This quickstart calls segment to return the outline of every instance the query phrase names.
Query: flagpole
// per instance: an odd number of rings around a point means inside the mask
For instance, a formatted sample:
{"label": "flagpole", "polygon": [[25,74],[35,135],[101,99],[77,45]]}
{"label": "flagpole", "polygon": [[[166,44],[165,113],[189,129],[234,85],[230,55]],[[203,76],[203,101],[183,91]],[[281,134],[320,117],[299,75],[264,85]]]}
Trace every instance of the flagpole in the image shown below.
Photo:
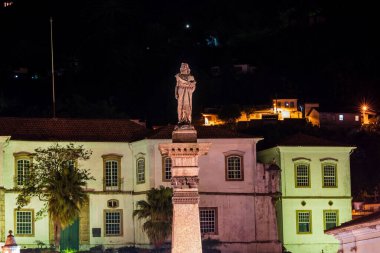
{"label": "flagpole", "polygon": [[50,35],[51,53],[51,64],[52,82],[52,94],[53,112],[53,118],[57,117],[56,116],[55,103],[55,81],[54,66],[54,62],[53,45],[53,20],[51,16],[50,19]]}

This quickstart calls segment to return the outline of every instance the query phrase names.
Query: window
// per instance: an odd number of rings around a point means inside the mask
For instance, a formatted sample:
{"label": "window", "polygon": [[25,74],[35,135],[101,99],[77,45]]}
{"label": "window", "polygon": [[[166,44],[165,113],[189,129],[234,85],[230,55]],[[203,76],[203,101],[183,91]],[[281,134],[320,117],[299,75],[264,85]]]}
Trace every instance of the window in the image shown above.
{"label": "window", "polygon": [[164,157],[163,160],[163,181],[170,181],[172,176],[171,170],[172,168],[172,161],[170,157]]}
{"label": "window", "polygon": [[359,116],[357,115],[355,115],[355,121],[359,121]]}
{"label": "window", "polygon": [[325,210],[323,211],[324,215],[324,228],[325,230],[333,228],[337,226],[338,226],[338,219],[339,215],[338,214],[338,210]]}
{"label": "window", "polygon": [[243,180],[242,160],[242,156],[232,155],[226,157],[226,180]]}
{"label": "window", "polygon": [[104,210],[104,214],[105,232],[105,236],[118,236],[122,235],[122,210]]}
{"label": "window", "polygon": [[119,206],[119,201],[115,199],[110,199],[112,200],[108,200],[107,203],[107,207],[112,208],[120,207]]}
{"label": "window", "polygon": [[339,121],[343,121],[343,115],[341,113],[339,116]]}
{"label": "window", "polygon": [[294,102],[290,102],[290,108],[294,108],[295,106]]}
{"label": "window", "polygon": [[104,190],[107,191],[116,191],[121,189],[120,167],[121,163],[121,155],[117,155],[113,154],[111,155],[103,155],[104,178],[103,180],[104,182]]}
{"label": "window", "polygon": [[21,153],[16,153],[14,154],[15,160],[15,182],[17,186],[21,186],[25,184],[26,180],[27,181],[30,174],[31,158],[31,154],[26,152],[19,152]]}
{"label": "window", "polygon": [[309,164],[296,164],[295,167],[295,174],[296,178],[295,187],[310,187],[310,175]]}
{"label": "window", "polygon": [[337,187],[336,172],[336,164],[322,164],[323,183],[323,187]]}
{"label": "window", "polygon": [[20,210],[15,210],[15,234],[18,236],[34,236],[34,214],[33,210],[22,209]]}
{"label": "window", "polygon": [[217,234],[217,208],[200,208],[200,224],[201,234]]}
{"label": "window", "polygon": [[145,159],[143,158],[138,158],[136,164],[136,174],[137,184],[144,183],[145,183]]}
{"label": "window", "polygon": [[225,179],[228,181],[243,181],[244,179],[244,171],[243,160],[244,152],[237,150],[231,150],[233,151],[228,151],[223,153],[225,156]]}
{"label": "window", "polygon": [[296,211],[297,227],[297,233],[300,234],[307,234],[312,233],[311,212],[310,210],[303,210],[301,211]]}

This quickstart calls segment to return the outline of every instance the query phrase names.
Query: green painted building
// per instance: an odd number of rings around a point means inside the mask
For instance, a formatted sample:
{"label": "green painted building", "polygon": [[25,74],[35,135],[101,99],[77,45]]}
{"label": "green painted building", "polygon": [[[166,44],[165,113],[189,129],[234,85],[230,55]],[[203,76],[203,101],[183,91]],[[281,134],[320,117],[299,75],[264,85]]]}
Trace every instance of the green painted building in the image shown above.
{"label": "green painted building", "polygon": [[279,237],[287,251],[294,253],[337,253],[339,242],[333,236],[324,234],[324,230],[338,225],[352,219],[351,214],[350,156],[355,147],[346,146],[323,139],[301,134],[297,134],[258,152],[258,161],[265,163],[276,163],[281,169],[281,196],[276,204],[277,218],[279,233]]}

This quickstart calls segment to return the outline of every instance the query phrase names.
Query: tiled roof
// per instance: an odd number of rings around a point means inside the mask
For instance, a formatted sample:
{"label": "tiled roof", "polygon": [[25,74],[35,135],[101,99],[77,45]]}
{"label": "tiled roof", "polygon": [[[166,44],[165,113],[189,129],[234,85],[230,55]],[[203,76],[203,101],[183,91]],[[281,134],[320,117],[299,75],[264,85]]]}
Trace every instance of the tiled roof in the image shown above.
{"label": "tiled roof", "polygon": [[[253,136],[244,134],[229,130],[218,127],[208,126],[195,126],[196,132],[197,130],[197,135],[198,139],[212,139],[233,138],[254,138]],[[174,125],[170,125],[158,129],[153,132],[154,133],[147,138],[149,139],[171,139],[172,137],[172,133],[174,130]]]}
{"label": "tiled roof", "polygon": [[289,146],[289,147],[293,146],[298,147],[298,146],[309,147],[350,147],[353,145],[343,144],[345,143],[340,143],[322,138],[309,135],[301,133],[299,133],[289,136],[288,136],[279,141],[275,140],[264,139],[264,141],[259,142],[257,146],[257,148],[259,151],[278,146]]}
{"label": "tiled roof", "polygon": [[335,234],[339,232],[345,231],[357,228],[368,226],[374,223],[379,224],[380,224],[380,211],[364,216],[347,222],[343,223],[339,226],[330,229],[325,231],[325,233],[331,234]]}
{"label": "tiled roof", "polygon": [[336,142],[321,138],[308,135],[301,133],[297,133],[297,134],[287,137],[281,141],[278,142],[277,146],[349,146],[349,145]]}
{"label": "tiled roof", "polygon": [[36,140],[59,141],[76,141],[129,142],[145,138],[150,131],[140,125],[129,120],[119,119],[75,119],[53,118],[0,118],[0,136],[11,136],[11,139],[16,140]]}

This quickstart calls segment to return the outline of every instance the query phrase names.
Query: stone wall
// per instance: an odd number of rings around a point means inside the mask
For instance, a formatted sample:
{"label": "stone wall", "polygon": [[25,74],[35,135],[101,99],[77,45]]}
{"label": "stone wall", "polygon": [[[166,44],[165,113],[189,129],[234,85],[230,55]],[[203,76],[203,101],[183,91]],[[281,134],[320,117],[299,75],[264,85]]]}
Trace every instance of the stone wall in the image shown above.
{"label": "stone wall", "polygon": [[87,200],[86,202],[82,207],[80,215],[79,230],[80,231],[79,238],[79,242],[81,246],[88,245],[90,244],[90,229],[89,210],[89,205]]}

